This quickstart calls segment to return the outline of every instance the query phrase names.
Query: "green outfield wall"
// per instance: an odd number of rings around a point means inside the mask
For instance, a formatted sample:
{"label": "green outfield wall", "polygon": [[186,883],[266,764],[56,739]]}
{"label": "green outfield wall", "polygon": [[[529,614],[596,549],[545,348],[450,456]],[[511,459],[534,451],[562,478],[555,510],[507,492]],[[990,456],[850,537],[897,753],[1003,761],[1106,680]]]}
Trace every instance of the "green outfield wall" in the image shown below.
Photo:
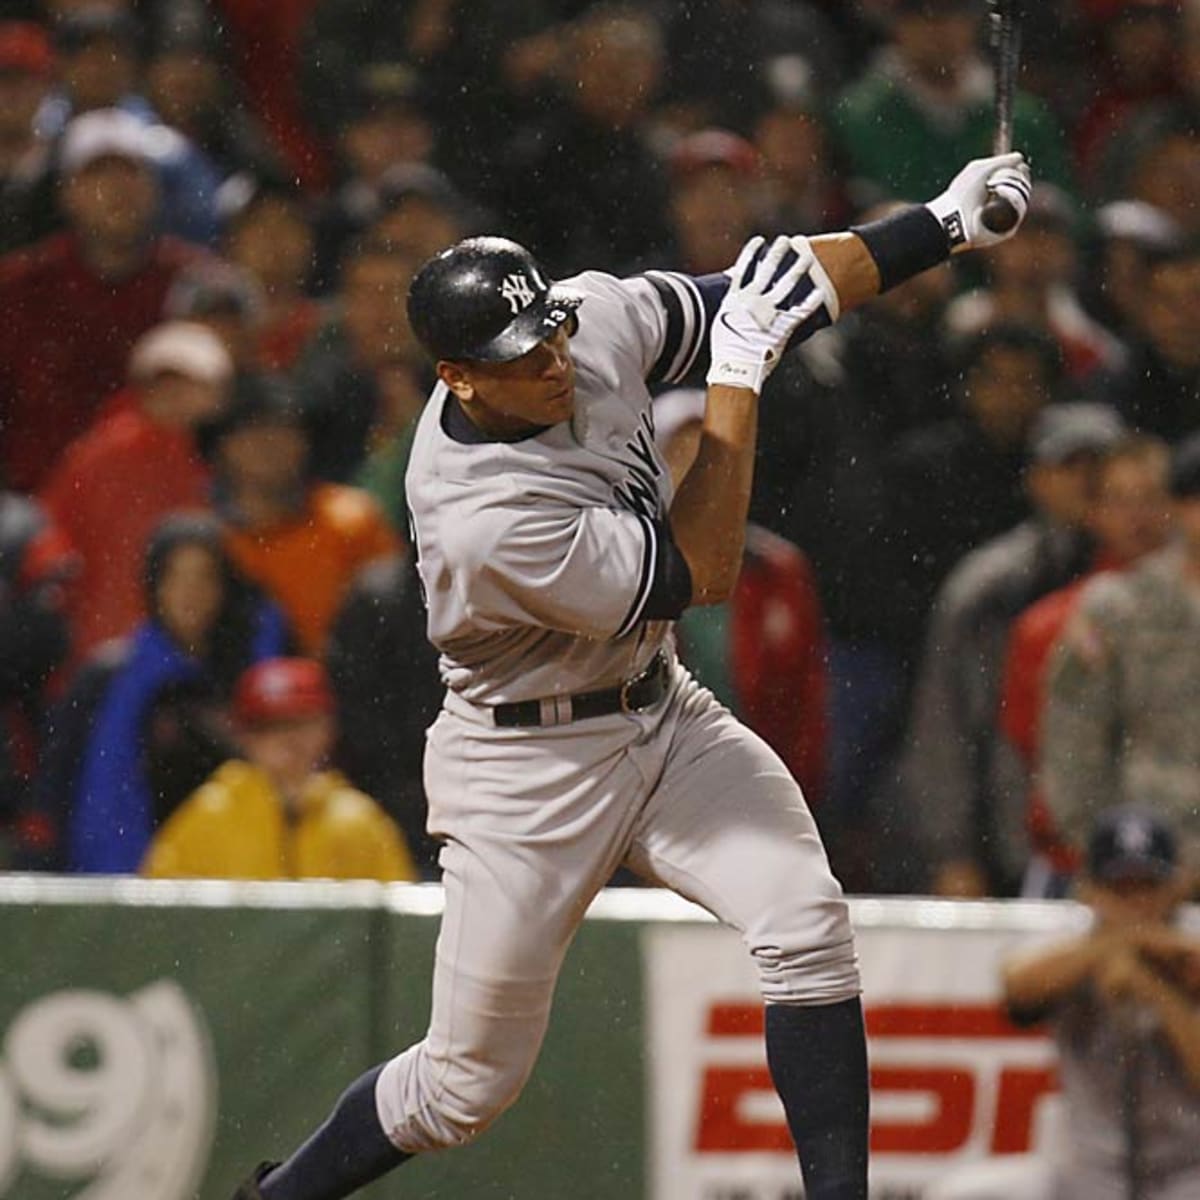
{"label": "green outfield wall", "polygon": [[[237,1179],[259,1160],[285,1155],[329,1110],[347,1081],[419,1038],[427,1021],[431,968],[443,893],[436,885],[186,882],[0,875],[0,1200],[229,1200]],[[542,1059],[521,1099],[476,1146],[416,1159],[365,1195],[386,1200],[800,1200],[796,1161],[764,1062],[757,980],[738,937],[666,892],[616,888],[597,897],[567,958]],[[966,903],[913,899],[854,899],[850,911],[857,931],[872,1063],[872,1200],[920,1200],[930,1184],[996,1155],[1037,1157],[1052,1143],[1058,1101],[1053,1048],[1043,1033],[1008,1027],[999,1001],[999,963],[1014,947],[1083,927],[1087,913],[1071,903]]]}
{"label": "green outfield wall", "polygon": [[[227,1200],[249,1165],[291,1148],[326,1112],[350,1078],[420,1037],[425,1025],[440,889],[348,884],[228,884],[24,879],[0,880],[0,1032],[0,1196],[14,1200]],[[633,1197],[642,1194],[643,1086],[638,926],[629,921],[589,921],[571,951],[558,988],[555,1020],[535,1076],[519,1104],[475,1147],[417,1160],[403,1169],[403,1189],[378,1184],[369,1196],[508,1198],[520,1196]]]}

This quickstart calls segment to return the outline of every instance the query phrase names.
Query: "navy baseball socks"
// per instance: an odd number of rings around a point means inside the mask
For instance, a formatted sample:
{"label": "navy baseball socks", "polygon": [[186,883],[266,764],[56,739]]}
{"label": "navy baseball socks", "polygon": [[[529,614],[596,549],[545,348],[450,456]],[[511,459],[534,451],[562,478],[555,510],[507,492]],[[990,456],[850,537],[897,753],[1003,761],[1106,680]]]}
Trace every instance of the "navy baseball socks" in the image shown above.
{"label": "navy baseball socks", "polygon": [[765,1015],[766,1049],[771,1076],[785,1108],[789,1129],[798,1151],[807,1200],[867,1200],[869,1084],[864,1026],[860,1001],[856,998],[835,1004],[818,1006],[767,1005]]}
{"label": "navy baseball socks", "polygon": [[378,1118],[374,1096],[376,1080],[382,1068],[381,1064],[360,1077],[344,1092],[328,1119],[286,1162],[269,1172],[257,1185],[262,1200],[340,1200],[406,1161],[410,1156],[398,1150],[387,1138]]}
{"label": "navy baseball socks", "polygon": [[[864,1027],[858,998],[831,1005],[815,1006],[767,1005],[765,1017],[767,1059],[774,1084],[784,1104],[789,1128],[798,1152],[808,1200],[867,1200],[867,1181],[869,1088]],[[391,1144],[379,1122],[373,1093],[382,1064],[357,1079],[342,1095],[329,1118],[285,1163],[268,1172],[256,1185],[258,1200],[341,1200],[410,1158]]]}

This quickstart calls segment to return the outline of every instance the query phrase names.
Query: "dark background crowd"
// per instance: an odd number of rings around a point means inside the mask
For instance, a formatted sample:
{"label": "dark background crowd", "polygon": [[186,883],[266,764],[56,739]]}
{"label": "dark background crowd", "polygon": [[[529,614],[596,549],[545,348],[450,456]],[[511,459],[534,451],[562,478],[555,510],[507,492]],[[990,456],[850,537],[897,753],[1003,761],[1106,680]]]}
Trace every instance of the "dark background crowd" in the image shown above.
{"label": "dark background crowd", "polygon": [[[752,232],[826,232],[939,192],[966,160],[989,152],[993,122],[986,14],[977,0],[488,0],[0,0],[0,713],[0,867],[188,874],[436,876],[436,850],[424,836],[420,749],[441,695],[407,543],[403,480],[412,428],[433,379],[404,316],[408,281],[429,254],[471,232],[505,233],[528,244],[556,277],[583,269],[721,271]],[[774,745],[803,784],[848,889],[1061,895],[1095,811],[1123,799],[1150,804],[1200,846],[1200,443],[1200,31],[1200,6],[1179,0],[1045,0],[1029,5],[1015,135],[1038,181],[1026,224],[1008,244],[917,278],[805,344],[768,384],[744,573],[731,602],[684,616],[680,652],[699,677]],[[658,397],[663,442],[694,419],[694,390]]]}

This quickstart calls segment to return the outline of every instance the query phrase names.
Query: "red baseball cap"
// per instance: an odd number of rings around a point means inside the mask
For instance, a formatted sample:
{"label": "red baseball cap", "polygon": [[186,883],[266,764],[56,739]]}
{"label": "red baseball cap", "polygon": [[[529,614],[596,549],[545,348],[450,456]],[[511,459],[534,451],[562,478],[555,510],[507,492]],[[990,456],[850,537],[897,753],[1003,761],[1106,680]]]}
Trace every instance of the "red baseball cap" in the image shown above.
{"label": "red baseball cap", "polygon": [[0,26],[0,72],[19,73],[43,76],[51,74],[54,63],[54,55],[49,38],[44,30],[36,23],[24,21],[1,21]]}
{"label": "red baseball cap", "polygon": [[238,680],[233,696],[233,713],[236,721],[243,727],[253,727],[329,714],[334,711],[334,699],[326,672],[320,662],[304,658],[289,657],[265,660],[248,669]]}
{"label": "red baseball cap", "polygon": [[725,167],[736,174],[750,176],[757,170],[758,156],[755,147],[745,139],[729,130],[711,127],[684,136],[672,149],[669,156],[669,166],[677,177],[685,177],[695,171],[708,166]]}

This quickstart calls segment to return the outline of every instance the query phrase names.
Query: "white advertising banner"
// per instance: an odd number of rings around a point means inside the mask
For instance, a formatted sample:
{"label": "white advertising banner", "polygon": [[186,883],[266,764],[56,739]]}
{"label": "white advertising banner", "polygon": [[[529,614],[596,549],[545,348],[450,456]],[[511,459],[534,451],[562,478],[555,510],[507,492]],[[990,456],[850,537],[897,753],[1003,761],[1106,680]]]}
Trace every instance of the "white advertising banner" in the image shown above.
{"label": "white advertising banner", "polygon": [[[999,1002],[999,962],[1016,948],[1078,928],[1081,913],[1073,906],[1041,910],[1032,924],[1007,909],[1001,921],[983,920],[998,906],[980,906],[973,923],[968,906],[932,903],[923,910],[904,904],[902,921],[889,921],[887,902],[858,902],[855,913],[870,1053],[872,1097],[871,1200],[920,1200],[932,1184],[987,1158],[1045,1153],[1054,1132],[1056,1093],[1053,1047],[1042,1030],[1019,1029],[1007,1022]],[[650,1138],[650,1176],[652,1200],[798,1200],[803,1195],[796,1161],[764,1058],[762,1009],[753,968],[739,937],[715,925],[659,924],[644,933]],[[958,928],[953,922],[966,911],[969,922]]]}

